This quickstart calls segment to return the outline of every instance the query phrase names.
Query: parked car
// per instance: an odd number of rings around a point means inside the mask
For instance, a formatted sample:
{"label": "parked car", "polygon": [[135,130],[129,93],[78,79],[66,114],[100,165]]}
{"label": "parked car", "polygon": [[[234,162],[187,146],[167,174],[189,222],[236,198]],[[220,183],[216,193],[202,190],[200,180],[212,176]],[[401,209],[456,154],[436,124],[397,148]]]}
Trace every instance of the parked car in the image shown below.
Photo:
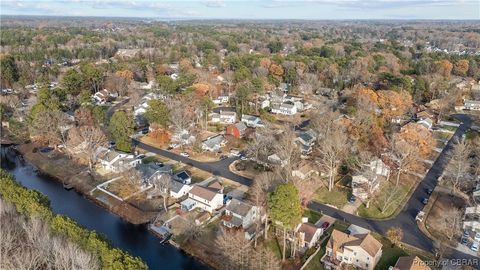
{"label": "parked car", "polygon": [[329,227],[330,223],[328,222],[323,222],[321,226],[322,229],[325,230]]}
{"label": "parked car", "polygon": [[356,197],[355,196],[351,196],[348,201],[350,203],[355,203],[356,199]]}
{"label": "parked car", "polygon": [[416,216],[415,219],[415,220],[419,222],[423,222],[424,216],[425,216],[425,212],[421,211],[419,211]]}
{"label": "parked car", "polygon": [[189,157],[189,154],[186,152],[181,152],[180,155],[184,157]]}
{"label": "parked car", "polygon": [[422,202],[424,205],[428,204],[428,198],[424,198],[423,200],[422,198]]}
{"label": "parked car", "polygon": [[461,239],[461,244],[466,245],[468,244],[468,239],[464,237]]}
{"label": "parked car", "polygon": [[429,188],[427,188],[426,191],[427,194],[430,195],[432,194],[433,190]]}
{"label": "parked car", "polygon": [[474,242],[473,244],[472,242],[471,249],[473,251],[478,252],[479,250],[479,242]]}
{"label": "parked car", "polygon": [[147,134],[149,132],[149,128],[143,128],[141,131],[142,134]]}
{"label": "parked car", "polygon": [[143,154],[139,154],[141,155],[137,155],[136,158],[139,159],[143,159],[147,156]]}
{"label": "parked car", "polygon": [[174,149],[178,147],[179,147],[179,145],[175,143],[173,143],[169,145],[169,149]]}
{"label": "parked car", "polygon": [[480,241],[480,232],[477,232],[474,237],[474,240],[479,241]]}
{"label": "parked car", "polygon": [[468,238],[470,235],[468,231],[466,230],[464,230],[463,234],[463,238],[464,237]]}
{"label": "parked car", "polygon": [[51,147],[43,147],[38,150],[42,153],[47,153],[52,151],[54,149]]}

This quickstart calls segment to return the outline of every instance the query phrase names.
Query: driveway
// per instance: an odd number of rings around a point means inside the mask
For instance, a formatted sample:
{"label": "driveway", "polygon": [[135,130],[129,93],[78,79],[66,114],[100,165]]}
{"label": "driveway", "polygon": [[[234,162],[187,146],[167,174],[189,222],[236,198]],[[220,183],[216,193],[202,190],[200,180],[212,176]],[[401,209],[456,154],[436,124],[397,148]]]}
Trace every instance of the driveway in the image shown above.
{"label": "driveway", "polygon": [[[461,138],[472,125],[472,121],[469,116],[461,114],[453,115],[462,122],[453,136],[434,162],[432,166],[423,179],[419,184],[402,210],[397,216],[392,219],[386,220],[375,220],[363,218],[317,202],[313,201],[308,204],[308,208],[330,216],[337,219],[360,226],[369,230],[385,235],[388,230],[393,227],[399,227],[403,230],[404,236],[402,241],[410,245],[429,251],[433,251],[433,241],[425,235],[420,230],[415,220],[417,213],[422,210],[424,206],[420,200],[430,197],[426,192],[427,188],[434,189],[437,183],[437,180],[442,173],[449,159],[448,154],[452,149],[455,141]],[[132,139],[134,144],[138,147],[146,150],[166,157],[170,159],[176,160],[223,177],[247,186],[252,184],[252,179],[240,176],[231,172],[228,167],[236,158],[229,158],[215,162],[205,163],[199,162],[143,143],[135,139]],[[456,250],[452,250],[450,257],[457,259],[474,259],[475,257]]]}

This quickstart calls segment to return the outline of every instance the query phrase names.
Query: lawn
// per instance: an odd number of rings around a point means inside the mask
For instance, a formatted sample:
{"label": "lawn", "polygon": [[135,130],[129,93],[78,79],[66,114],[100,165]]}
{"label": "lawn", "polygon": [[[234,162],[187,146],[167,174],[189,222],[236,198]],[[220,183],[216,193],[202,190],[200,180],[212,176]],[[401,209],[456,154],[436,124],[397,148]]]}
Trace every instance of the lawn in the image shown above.
{"label": "lawn", "polygon": [[328,191],[328,189],[324,187],[323,187],[317,190],[314,195],[314,200],[315,200],[324,204],[327,204],[332,205],[340,209],[347,203],[348,199],[348,197],[350,193],[348,189],[345,189],[334,186],[332,190],[333,191]]}
{"label": "lawn", "polygon": [[322,243],[322,247],[320,251],[313,257],[309,263],[304,269],[305,270],[324,270],[323,264],[321,263],[321,259],[325,253],[325,248],[324,243],[326,244],[327,240]]}
{"label": "lawn", "polygon": [[[399,189],[398,193],[393,199],[393,201],[382,214],[380,202],[385,198],[386,198],[387,194],[381,190],[379,192],[379,197],[374,201],[370,203],[370,207],[368,209],[363,203],[357,210],[359,216],[369,218],[379,219],[383,219],[391,217],[396,214],[397,210],[402,207],[408,198],[408,193],[409,195],[410,188],[404,185],[399,185]],[[383,189],[392,189],[394,184],[390,184]]]}
{"label": "lawn", "polygon": [[308,220],[309,222],[314,224],[321,218],[322,214],[319,214],[321,213],[309,209],[305,209],[305,210],[303,214],[304,217],[308,217]]}

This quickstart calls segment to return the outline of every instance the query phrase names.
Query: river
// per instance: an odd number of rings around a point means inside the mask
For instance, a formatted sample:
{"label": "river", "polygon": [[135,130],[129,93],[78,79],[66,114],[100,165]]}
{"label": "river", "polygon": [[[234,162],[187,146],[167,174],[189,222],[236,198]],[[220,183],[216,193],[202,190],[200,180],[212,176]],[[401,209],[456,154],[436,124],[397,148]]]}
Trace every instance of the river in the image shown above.
{"label": "river", "polygon": [[158,269],[165,270],[205,270],[209,268],[194,258],[167,244],[163,245],[159,243],[159,239],[150,233],[145,225],[134,225],[123,220],[105,209],[86,199],[80,194],[73,190],[69,191],[65,190],[61,183],[50,177],[35,173],[35,168],[31,165],[23,161],[22,157],[7,148],[2,146],[1,151],[1,167],[14,175],[18,182],[27,188],[36,190],[46,195],[50,200],[52,210],[56,213],[67,216],[74,220],[89,230],[94,230],[98,233],[104,235],[114,246],[126,251],[135,256],[139,257],[145,261],[150,269],[154,270]]}

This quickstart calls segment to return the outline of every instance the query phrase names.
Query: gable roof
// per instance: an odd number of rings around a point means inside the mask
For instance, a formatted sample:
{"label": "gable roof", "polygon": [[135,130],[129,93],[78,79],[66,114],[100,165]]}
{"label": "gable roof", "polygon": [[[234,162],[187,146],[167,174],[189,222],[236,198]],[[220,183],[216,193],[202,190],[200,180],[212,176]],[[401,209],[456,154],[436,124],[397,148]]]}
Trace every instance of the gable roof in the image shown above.
{"label": "gable roof", "polygon": [[306,222],[308,223],[302,223],[299,228],[298,231],[299,232],[303,232],[304,234],[304,240],[307,242],[311,242],[315,234],[319,228],[317,227],[313,224]]}
{"label": "gable roof", "polygon": [[235,124],[235,126],[240,132],[244,132],[247,128],[247,127],[244,122],[239,122]]}
{"label": "gable roof", "polygon": [[406,256],[398,258],[394,268],[396,270],[430,270],[430,266],[429,268],[419,257],[415,256]]}
{"label": "gable roof", "polygon": [[360,247],[366,251],[370,256],[374,257],[382,247],[382,244],[372,236],[370,234],[358,235],[352,236],[337,230],[333,230],[330,238],[326,246],[333,249],[333,244],[338,248],[342,248],[350,246],[356,246]]}
{"label": "gable roof", "polygon": [[182,183],[177,181],[171,181],[170,190],[174,192],[175,193],[179,193],[183,187],[188,186],[188,185]]}
{"label": "gable roof", "polygon": [[223,135],[219,134],[219,135],[214,136],[202,142],[206,145],[206,146],[212,148],[217,145],[221,144],[224,140],[224,139]]}
{"label": "gable roof", "polygon": [[252,207],[252,206],[246,203],[235,198],[233,198],[230,202],[226,208],[226,210],[241,216],[244,217],[246,216]]}
{"label": "gable roof", "polygon": [[214,191],[211,189],[196,185],[190,190],[190,192],[191,194],[206,200],[208,201],[212,201],[213,199],[218,193]]}

